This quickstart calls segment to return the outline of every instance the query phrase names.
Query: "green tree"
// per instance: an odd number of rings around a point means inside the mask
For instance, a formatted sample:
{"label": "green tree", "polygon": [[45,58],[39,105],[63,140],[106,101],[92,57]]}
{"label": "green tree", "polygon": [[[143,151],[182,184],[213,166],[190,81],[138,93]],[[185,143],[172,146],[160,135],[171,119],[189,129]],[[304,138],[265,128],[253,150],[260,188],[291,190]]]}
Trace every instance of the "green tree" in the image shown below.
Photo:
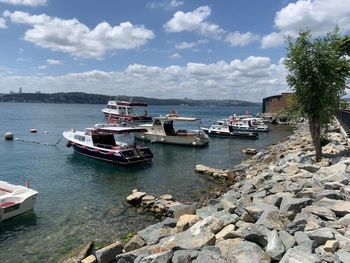
{"label": "green tree", "polygon": [[332,33],[328,33],[326,36],[314,38],[312,36],[311,31],[301,31],[296,39],[289,37],[287,41],[288,46],[287,57],[284,62],[289,72],[287,76],[287,82],[294,91],[296,101],[299,106],[301,111],[309,119],[309,127],[311,135],[316,152],[316,161],[320,161],[322,157],[321,136],[321,127],[328,123],[339,108],[340,98],[344,95],[348,77],[350,76],[350,68],[349,57],[344,54],[348,54],[348,38],[341,37],[336,28]]}

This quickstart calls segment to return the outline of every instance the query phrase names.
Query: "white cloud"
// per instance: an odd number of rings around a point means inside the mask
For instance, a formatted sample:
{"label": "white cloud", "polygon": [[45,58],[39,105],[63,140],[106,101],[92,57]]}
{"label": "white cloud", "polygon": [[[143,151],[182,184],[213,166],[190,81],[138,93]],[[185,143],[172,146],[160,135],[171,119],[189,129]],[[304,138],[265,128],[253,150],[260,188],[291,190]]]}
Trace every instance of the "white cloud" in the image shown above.
{"label": "white cloud", "polygon": [[52,65],[61,65],[64,63],[60,60],[50,59],[48,59],[46,60],[47,64]]}
{"label": "white cloud", "polygon": [[337,24],[340,28],[341,32],[346,33],[350,31],[350,0],[298,0],[297,2],[288,4],[288,5],[277,12],[274,21],[274,25],[280,31],[276,33],[275,32],[268,35],[263,40],[262,47],[272,47],[283,42],[279,41],[284,35],[297,35],[300,30],[310,29],[315,36],[323,35],[333,30]]}
{"label": "white cloud", "polygon": [[233,32],[231,32],[227,34],[225,41],[230,43],[231,46],[243,46],[247,45],[251,43],[259,40],[259,35],[251,33],[252,32],[241,33],[237,31]]}
{"label": "white cloud", "polygon": [[263,37],[261,42],[261,46],[262,48],[266,48],[277,47],[283,44],[284,40],[285,37],[283,33],[280,32],[280,33],[273,32]]}
{"label": "white cloud", "polygon": [[134,49],[146,44],[147,42],[155,37],[154,33],[150,30],[145,28],[143,25],[139,26],[135,26],[129,22],[124,22],[117,26],[112,27],[108,22],[100,22],[94,29],[90,29],[85,25],[81,23],[76,19],[65,20],[55,17],[51,17],[44,14],[38,15],[31,15],[27,13],[19,11],[11,12],[5,10],[4,16],[10,18],[13,23],[29,24],[33,27],[26,31],[24,36],[24,40],[31,42],[38,46],[49,49],[53,51],[58,51],[70,54],[74,57],[85,58],[102,58],[108,51],[124,49]]}
{"label": "white cloud", "polygon": [[186,97],[198,99],[221,99],[225,98],[252,101],[261,101],[262,98],[288,90],[285,80],[285,69],[281,60],[277,65],[272,63],[268,57],[256,57],[252,56],[243,60],[235,59],[229,62],[221,61],[211,64],[189,63],[185,66],[156,67],[137,64],[130,65],[123,71],[107,72],[97,70],[79,73],[74,73],[58,76],[19,76],[9,75],[0,77],[0,87],[7,87],[1,92],[8,92],[22,86],[26,91],[57,92],[78,91],[92,93],[115,95],[122,92],[114,87],[128,87],[126,95],[165,98],[181,98]]}
{"label": "white cloud", "polygon": [[210,16],[211,10],[209,6],[200,6],[192,12],[185,13],[181,11],[176,12],[173,16],[164,26],[165,30],[168,32],[182,32],[184,31],[197,32],[200,34],[217,39],[221,37],[221,35],[225,33],[225,31],[215,24],[204,21]]}
{"label": "white cloud", "polygon": [[174,9],[184,4],[184,2],[183,1],[173,0],[162,0],[164,1],[152,2],[148,2],[146,6],[150,8],[163,8],[169,10]]}
{"label": "white cloud", "polygon": [[47,0],[0,0],[0,3],[10,4],[14,5],[18,5],[35,6],[40,6],[45,5],[47,4]]}
{"label": "white cloud", "polygon": [[2,29],[7,28],[5,19],[1,18],[0,19],[0,29],[2,28],[4,28]]}
{"label": "white cloud", "polygon": [[181,54],[176,53],[173,54],[169,57],[172,59],[178,59],[183,57],[180,55]]}
{"label": "white cloud", "polygon": [[36,67],[41,70],[46,69],[47,69],[47,65],[43,65]]}
{"label": "white cloud", "polygon": [[188,49],[192,48],[201,44],[207,43],[209,41],[205,40],[197,40],[199,41],[189,42],[184,42],[176,43],[175,46],[176,49]]}

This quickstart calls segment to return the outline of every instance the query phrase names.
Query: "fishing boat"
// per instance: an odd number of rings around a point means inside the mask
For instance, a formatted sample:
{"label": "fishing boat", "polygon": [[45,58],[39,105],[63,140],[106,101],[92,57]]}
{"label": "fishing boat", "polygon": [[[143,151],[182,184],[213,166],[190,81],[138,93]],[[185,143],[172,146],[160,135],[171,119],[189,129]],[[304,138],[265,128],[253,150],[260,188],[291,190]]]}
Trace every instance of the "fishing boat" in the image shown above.
{"label": "fishing boat", "polygon": [[184,123],[193,123],[201,121],[197,118],[187,117],[181,117],[173,113],[168,115],[154,118],[153,123],[140,125],[137,127],[142,128],[148,131],[144,132],[135,133],[135,138],[152,142],[159,143],[173,144],[193,146],[203,146],[208,144],[209,140],[208,136],[202,131],[200,129],[196,130],[181,129],[175,130],[174,124],[175,122]]}
{"label": "fishing boat", "polygon": [[116,136],[120,135],[127,136],[132,133],[139,132],[144,132],[148,130],[141,128],[123,127],[107,124],[98,124],[93,128],[88,128],[84,131],[71,130],[63,132],[63,137],[67,139],[67,147],[72,147],[77,153],[97,159],[106,161],[120,165],[128,165],[145,162],[151,162],[153,155],[149,148],[145,146],[128,143],[122,141],[116,140]]}
{"label": "fishing boat", "polygon": [[32,189],[30,189],[28,183],[27,185],[28,187],[18,185],[14,185],[4,181],[0,181],[0,222],[13,217],[24,213],[34,208],[37,198],[38,192]]}
{"label": "fishing boat", "polygon": [[230,123],[227,125],[232,126],[233,130],[238,131],[257,132],[268,132],[270,131],[270,127],[258,119],[260,118],[245,118],[241,119],[229,119]]}
{"label": "fishing boat", "polygon": [[108,101],[107,107],[101,110],[105,115],[107,119],[108,123],[134,122],[151,122],[153,118],[149,115],[147,110],[148,104],[143,102],[125,101]]}
{"label": "fishing boat", "polygon": [[210,136],[221,137],[239,138],[246,139],[258,139],[258,133],[256,132],[244,131],[240,131],[234,130],[232,126],[229,121],[225,120],[221,120],[212,125],[208,128],[201,127],[201,128],[204,132]]}

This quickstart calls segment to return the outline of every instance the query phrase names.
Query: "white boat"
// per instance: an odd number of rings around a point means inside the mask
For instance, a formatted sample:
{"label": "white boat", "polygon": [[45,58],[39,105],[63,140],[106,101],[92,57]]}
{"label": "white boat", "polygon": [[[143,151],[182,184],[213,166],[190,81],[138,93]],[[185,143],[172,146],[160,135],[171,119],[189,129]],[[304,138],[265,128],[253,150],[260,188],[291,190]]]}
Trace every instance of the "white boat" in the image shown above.
{"label": "white boat", "polygon": [[121,165],[128,165],[145,162],[151,162],[153,155],[149,148],[145,146],[137,145],[135,143],[131,144],[117,140],[113,135],[124,135],[136,132],[144,132],[148,130],[140,128],[126,127],[122,127],[114,125],[104,124],[98,124],[93,128],[88,128],[84,131],[71,130],[63,132],[63,136],[68,140],[67,147],[72,147],[77,153],[97,159],[106,161]]}
{"label": "white boat", "polygon": [[37,198],[38,192],[29,188],[22,186],[18,185],[14,185],[0,180],[0,222],[13,217],[21,214],[33,209],[35,205]]}
{"label": "white boat", "polygon": [[229,121],[225,120],[221,120],[212,125],[208,128],[205,128],[201,127],[201,128],[204,132],[210,136],[221,137],[239,138],[246,139],[257,139],[258,137],[258,133],[256,132],[244,131],[240,131],[234,130]]}
{"label": "white boat", "polygon": [[105,108],[101,111],[106,115],[108,122],[109,123],[132,122],[152,122],[152,117],[148,113],[147,108],[148,104],[143,102],[137,102],[129,101],[131,102],[123,101],[108,101],[107,108]]}
{"label": "white boat", "polygon": [[270,127],[262,122],[259,118],[243,118],[245,119],[236,120],[230,119],[230,123],[229,125],[233,127],[234,130],[239,131],[259,132],[266,132],[270,131]]}
{"label": "white boat", "polygon": [[175,130],[174,126],[174,122],[191,123],[201,121],[198,118],[182,117],[173,114],[173,115],[162,116],[154,118],[153,124],[147,124],[139,125],[138,127],[146,129],[147,131],[143,133],[135,133],[135,138],[139,139],[159,143],[173,144],[195,146],[203,146],[209,143],[209,139],[207,135],[202,131],[200,129],[196,130],[191,130],[183,129]]}

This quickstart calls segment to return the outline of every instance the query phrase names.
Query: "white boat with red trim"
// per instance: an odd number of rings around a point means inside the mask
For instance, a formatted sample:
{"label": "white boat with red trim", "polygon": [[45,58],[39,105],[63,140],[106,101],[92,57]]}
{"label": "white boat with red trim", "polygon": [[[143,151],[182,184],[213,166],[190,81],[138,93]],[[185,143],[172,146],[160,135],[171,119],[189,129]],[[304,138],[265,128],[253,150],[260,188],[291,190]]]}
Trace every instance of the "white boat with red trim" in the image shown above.
{"label": "white boat with red trim", "polygon": [[0,222],[13,217],[24,213],[34,208],[37,198],[38,192],[28,187],[17,185],[11,184],[0,180]]}
{"label": "white boat with red trim", "polygon": [[145,162],[151,162],[153,157],[152,153],[148,147],[141,145],[132,144],[117,140],[115,136],[120,135],[126,135],[137,132],[143,132],[148,131],[142,128],[125,127],[107,124],[98,124],[93,128],[88,128],[84,131],[71,130],[63,132],[63,136],[68,140],[67,147],[72,147],[77,153],[97,159],[106,161],[120,165],[130,165]]}
{"label": "white boat with red trim", "polygon": [[201,120],[197,118],[187,117],[181,117],[176,114],[170,114],[166,116],[155,117],[152,124],[147,124],[139,125],[140,128],[146,129],[146,132],[140,133],[135,133],[135,138],[152,142],[160,143],[173,144],[195,146],[203,146],[209,143],[208,135],[205,134],[202,130],[198,129],[194,130],[184,129],[180,128],[175,130],[174,124],[175,122],[190,123],[198,122]]}
{"label": "white boat with red trim", "polygon": [[125,101],[108,101],[107,107],[101,111],[106,115],[108,123],[132,122],[152,122],[152,117],[149,115],[147,110],[148,104],[143,102]]}

